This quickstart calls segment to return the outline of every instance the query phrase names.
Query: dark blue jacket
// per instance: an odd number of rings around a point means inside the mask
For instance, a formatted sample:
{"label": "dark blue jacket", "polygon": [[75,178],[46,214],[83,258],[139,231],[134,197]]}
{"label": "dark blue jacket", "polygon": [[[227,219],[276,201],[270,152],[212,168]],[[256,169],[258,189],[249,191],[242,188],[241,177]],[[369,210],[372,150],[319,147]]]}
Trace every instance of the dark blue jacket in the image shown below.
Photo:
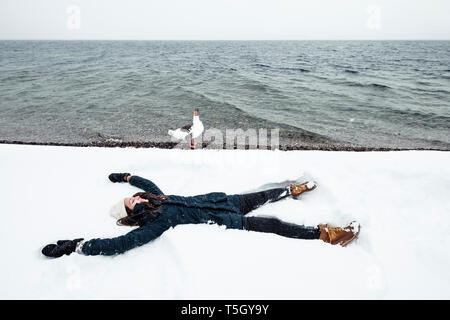
{"label": "dark blue jacket", "polygon": [[[93,239],[85,242],[81,251],[87,255],[111,255],[118,254],[147,243],[157,238],[165,231],[172,227],[183,224],[215,223],[219,225],[224,225],[228,228],[237,229],[243,229],[242,218],[240,207],[240,199],[239,195],[227,195],[221,192],[215,192],[207,194],[189,197],[169,195],[168,200],[164,201],[158,217],[153,221],[126,234],[115,238],[105,239]],[[129,182],[133,185],[146,191],[158,195],[163,194],[161,190],[152,182],[138,176],[132,176]]]}

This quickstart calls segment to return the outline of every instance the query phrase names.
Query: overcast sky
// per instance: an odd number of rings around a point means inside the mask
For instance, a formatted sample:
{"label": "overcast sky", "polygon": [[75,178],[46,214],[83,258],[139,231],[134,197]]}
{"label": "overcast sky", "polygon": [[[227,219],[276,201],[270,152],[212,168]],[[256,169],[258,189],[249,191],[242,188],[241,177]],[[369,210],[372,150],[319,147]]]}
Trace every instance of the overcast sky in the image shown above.
{"label": "overcast sky", "polygon": [[450,39],[450,0],[249,0],[53,0],[0,0],[0,39],[133,39],[156,40],[224,40],[228,39],[245,40],[280,39]]}

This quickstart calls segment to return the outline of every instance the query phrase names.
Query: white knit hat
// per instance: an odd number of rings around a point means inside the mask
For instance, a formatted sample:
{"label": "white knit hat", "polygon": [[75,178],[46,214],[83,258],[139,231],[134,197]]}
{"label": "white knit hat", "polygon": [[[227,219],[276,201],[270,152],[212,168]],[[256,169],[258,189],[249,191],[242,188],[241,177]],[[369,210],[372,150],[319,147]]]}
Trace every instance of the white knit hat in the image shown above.
{"label": "white knit hat", "polygon": [[128,215],[125,208],[124,201],[123,199],[122,199],[112,207],[111,208],[109,212],[110,216],[111,216],[117,220],[118,220]]}

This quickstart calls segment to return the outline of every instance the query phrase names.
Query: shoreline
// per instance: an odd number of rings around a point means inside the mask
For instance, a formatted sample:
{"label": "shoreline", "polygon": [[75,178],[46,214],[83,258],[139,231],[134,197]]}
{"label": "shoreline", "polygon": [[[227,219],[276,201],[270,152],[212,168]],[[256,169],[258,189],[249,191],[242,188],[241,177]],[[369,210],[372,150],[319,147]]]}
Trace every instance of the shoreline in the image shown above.
{"label": "shoreline", "polygon": [[[76,147],[82,147],[125,148],[129,147],[140,148],[149,148],[174,149],[179,144],[174,142],[124,142],[108,141],[98,142],[76,143],[41,142],[29,142],[9,140],[0,140],[0,144],[25,145],[55,146]],[[302,150],[309,151],[343,151],[356,152],[383,151],[387,152],[392,151],[450,151],[445,149],[421,148],[400,148],[378,147],[348,146],[318,145],[280,145],[278,150],[283,151],[298,151]],[[225,143],[222,148],[212,147],[203,142],[202,148],[197,147],[196,150],[200,149],[213,150],[227,150]],[[245,144],[244,148],[239,148],[235,143],[233,150],[249,150],[249,146]],[[251,150],[272,150],[270,146],[264,149],[252,148]],[[182,150],[190,150],[186,144],[186,148],[179,148]]]}

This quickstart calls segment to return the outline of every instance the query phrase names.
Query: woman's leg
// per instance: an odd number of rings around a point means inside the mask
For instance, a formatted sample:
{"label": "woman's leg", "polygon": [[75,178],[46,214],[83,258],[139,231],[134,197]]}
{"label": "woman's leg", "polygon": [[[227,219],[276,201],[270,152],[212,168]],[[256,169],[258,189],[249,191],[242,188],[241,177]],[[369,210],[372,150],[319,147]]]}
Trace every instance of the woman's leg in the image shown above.
{"label": "woman's leg", "polygon": [[353,220],[347,227],[333,227],[327,224],[322,224],[315,227],[307,227],[290,223],[284,222],[276,218],[258,217],[247,217],[243,216],[243,230],[271,233],[286,237],[300,239],[319,239],[323,241],[334,245],[339,244],[344,247],[358,237],[360,230],[360,224]]}
{"label": "woman's leg", "polygon": [[268,202],[274,202],[282,199],[288,196],[296,197],[302,193],[314,190],[317,186],[315,182],[306,182],[301,184],[295,185],[291,185],[286,187],[280,188],[276,188],[258,192],[246,194],[238,195],[237,196],[239,200],[241,214],[245,215],[249,212]]}
{"label": "woman's leg", "polygon": [[251,211],[265,204],[265,203],[278,201],[290,195],[290,191],[289,187],[281,188],[271,189],[263,191],[252,193],[239,195],[240,202],[240,206],[241,214],[245,215]]}
{"label": "woman's leg", "polygon": [[256,217],[243,217],[243,226],[244,230],[261,232],[268,233],[273,233],[277,234],[281,236],[300,239],[319,239],[321,235],[321,231],[319,227],[306,227],[302,225],[298,225],[290,223],[284,222],[276,218]]}

